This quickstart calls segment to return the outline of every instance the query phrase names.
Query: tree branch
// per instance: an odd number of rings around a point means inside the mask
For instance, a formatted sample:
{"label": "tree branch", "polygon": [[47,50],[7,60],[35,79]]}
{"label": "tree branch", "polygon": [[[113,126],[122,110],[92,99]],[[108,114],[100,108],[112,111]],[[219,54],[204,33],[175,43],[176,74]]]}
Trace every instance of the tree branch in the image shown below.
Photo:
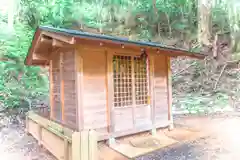
{"label": "tree branch", "polygon": [[215,84],[214,86],[214,90],[216,90],[218,83],[225,69],[228,64],[226,63],[222,68],[222,69]]}
{"label": "tree branch", "polygon": [[189,68],[195,64],[197,63],[195,62],[194,62],[188,66],[180,71],[174,74],[173,75],[173,76],[177,76]]}

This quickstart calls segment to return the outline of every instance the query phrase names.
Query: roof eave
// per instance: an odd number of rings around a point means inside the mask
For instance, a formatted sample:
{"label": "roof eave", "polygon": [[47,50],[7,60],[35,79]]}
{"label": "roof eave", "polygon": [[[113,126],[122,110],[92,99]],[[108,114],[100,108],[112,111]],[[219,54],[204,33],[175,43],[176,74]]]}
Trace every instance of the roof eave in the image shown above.
{"label": "roof eave", "polygon": [[32,39],[30,47],[29,47],[27,55],[24,62],[25,65],[34,65],[32,58],[32,53],[33,55],[34,48],[36,44],[36,42],[38,38],[40,35],[41,29],[38,27],[36,30]]}
{"label": "roof eave", "polygon": [[[199,59],[204,59],[207,55],[200,53],[193,52],[186,50],[158,44],[158,43],[147,42],[135,41],[129,40],[125,38],[108,36],[109,35],[103,35],[92,33],[78,31],[74,30],[66,29],[58,29],[46,26],[41,26],[40,28],[43,30],[50,31],[48,32],[56,33],[60,34],[64,36],[71,36],[76,38],[80,38],[87,39],[96,40],[111,41],[111,43],[119,43],[129,45],[135,45],[141,47],[148,47],[156,49],[171,51],[177,53],[185,53],[182,55],[186,56]],[[183,56],[181,55],[175,55],[178,56]]]}
{"label": "roof eave", "polygon": [[[177,48],[161,46],[153,44],[147,42],[146,44],[143,42],[128,41],[124,39],[120,39],[120,41],[117,41],[117,38],[116,38],[112,40],[107,36],[106,37],[108,38],[102,39],[96,36],[97,35],[92,36],[91,34],[82,35],[84,36],[69,33],[52,29],[50,29],[43,27],[38,27],[35,32],[32,40],[31,45],[29,48],[27,56],[24,61],[25,65],[40,65],[42,62],[44,66],[47,63],[42,61],[43,62],[37,61],[32,59],[33,57],[34,50],[36,46],[38,40],[40,35],[46,33],[49,37],[60,39],[62,42],[62,37],[60,36],[63,36],[65,41],[69,43],[71,43],[69,42],[75,43],[75,38],[80,39],[88,39],[92,41],[100,40],[105,41],[108,43],[117,44],[122,44],[132,46],[136,46],[146,48],[150,48],[155,49],[161,51],[166,51],[165,55],[173,57],[186,56],[192,58],[200,59],[204,59],[207,55],[200,53],[196,53],[189,51],[181,49],[177,49]],[[57,33],[58,34],[60,35],[58,37]],[[91,36],[88,37],[88,35],[91,35]]]}

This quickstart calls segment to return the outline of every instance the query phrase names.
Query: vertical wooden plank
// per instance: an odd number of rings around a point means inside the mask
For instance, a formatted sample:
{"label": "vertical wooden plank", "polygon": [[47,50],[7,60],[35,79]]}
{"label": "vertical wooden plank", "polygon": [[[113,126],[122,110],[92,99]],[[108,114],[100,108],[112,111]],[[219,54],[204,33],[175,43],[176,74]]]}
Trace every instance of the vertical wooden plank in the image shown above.
{"label": "vertical wooden plank", "polygon": [[134,129],[136,126],[136,110],[135,112],[136,108],[135,110],[136,105],[136,101],[135,88],[135,69],[134,65],[135,61],[134,60],[134,56],[131,56],[131,60],[132,74],[131,72],[132,76],[131,79],[132,77],[132,111],[133,123]]}
{"label": "vertical wooden plank", "polygon": [[41,125],[37,124],[38,129],[37,133],[38,131],[37,135],[38,133],[38,145],[42,145],[42,129]]}
{"label": "vertical wooden plank", "polygon": [[67,139],[65,137],[64,139],[64,160],[70,160],[68,159],[69,157],[69,144]]}
{"label": "vertical wooden plank", "polygon": [[147,101],[148,105],[151,105],[151,94],[150,96],[151,90],[150,88],[151,84],[151,79],[150,75],[151,77],[150,73],[151,75],[150,70],[151,70],[150,66],[151,64],[150,60],[150,56],[149,53],[146,59],[146,68],[147,80],[146,78],[147,82],[147,94],[148,98],[147,96],[148,100],[147,98],[148,102]]}
{"label": "vertical wooden plank", "polygon": [[169,126],[169,130],[173,129],[173,121],[172,106],[172,78],[171,65],[171,61],[170,57],[166,56],[167,66],[167,82],[168,98],[168,119],[170,123]]}
{"label": "vertical wooden plank", "polygon": [[50,93],[50,118],[53,119],[54,117],[54,109],[53,94],[53,86],[54,88],[53,84],[54,86],[53,81],[53,70],[52,72],[53,68],[52,62],[53,64],[52,60],[50,60],[49,69],[49,87],[50,91],[49,89]]}
{"label": "vertical wooden plank", "polygon": [[105,76],[105,80],[106,96],[106,106],[107,110],[105,111],[107,111],[106,116],[107,114],[107,127],[108,125],[107,130],[110,134],[111,130],[110,131],[111,122],[110,118],[111,116],[111,104],[109,104],[110,100],[110,96],[112,95],[109,95],[109,85],[107,84],[109,84],[108,80],[109,81],[108,71],[109,72],[108,66],[109,68],[108,59],[108,54],[107,50],[103,53],[105,53],[106,63],[106,67],[105,65],[106,71]]}
{"label": "vertical wooden plank", "polygon": [[75,97],[76,95],[75,102],[77,108],[76,111],[77,111],[76,114],[76,127],[79,132],[81,127],[82,127],[81,123],[79,119],[80,118],[79,107],[81,103],[79,101],[80,91],[79,93],[80,86],[80,82],[78,80],[78,67],[79,69],[78,64],[78,51],[76,48],[74,56],[74,62],[75,62],[74,66],[75,78],[74,77],[75,81]]}
{"label": "vertical wooden plank", "polygon": [[86,131],[88,130],[84,130],[80,132],[74,132],[72,136],[72,160],[97,160],[98,158],[98,151],[97,138],[97,134],[94,130]]}
{"label": "vertical wooden plank", "polygon": [[80,149],[81,145],[81,136],[80,132],[74,132],[72,135],[72,160],[81,160],[81,147]]}
{"label": "vertical wooden plank", "polygon": [[63,71],[63,66],[64,68],[63,63],[63,54],[61,51],[60,56],[59,66],[60,68],[60,88],[61,104],[61,111],[62,121],[64,125],[65,119],[65,112],[64,97],[64,86]]}
{"label": "vertical wooden plank", "polygon": [[81,159],[82,160],[90,160],[88,159],[89,157],[89,152],[88,154],[89,150],[89,142],[88,144],[89,140],[88,138],[89,134],[88,136],[88,131],[83,131],[85,130],[81,131],[80,142],[81,142],[80,145]]}
{"label": "vertical wooden plank", "polygon": [[97,137],[97,133],[93,130],[90,130],[89,133],[89,149],[88,154],[89,152],[89,159],[87,160],[97,160],[98,158],[98,153],[97,155],[98,151]]}
{"label": "vertical wooden plank", "polygon": [[78,52],[79,61],[78,62],[79,67],[78,78],[77,82],[78,81],[79,82],[78,89],[79,93],[80,93],[78,97],[78,101],[80,101],[80,105],[78,113],[79,111],[80,115],[79,119],[80,123],[80,126],[82,126],[81,129],[84,128],[84,122],[83,111],[84,113],[83,109],[84,105],[83,107],[83,93],[84,95],[83,90],[83,86],[84,86],[83,82],[84,72],[83,63],[83,59]]}
{"label": "vertical wooden plank", "polygon": [[75,82],[76,87],[75,88],[77,109],[77,115],[76,117],[77,127],[79,131],[84,128],[83,110],[83,93],[82,89],[83,83],[83,60],[79,52],[79,49],[75,50]]}
{"label": "vertical wooden plank", "polygon": [[152,129],[152,133],[153,135],[156,134],[156,125],[155,127],[156,123],[156,117],[155,112],[156,114],[155,97],[156,99],[155,94],[154,76],[155,78],[154,73],[154,56],[151,55],[149,58],[149,63],[150,63],[149,67],[150,77],[149,82],[151,83],[149,84],[150,88],[149,87],[150,91],[150,96],[151,112],[151,119],[153,127]]}
{"label": "vertical wooden plank", "polygon": [[107,103],[108,109],[107,109],[108,111],[108,115],[110,120],[109,123],[109,132],[112,133],[113,133],[115,129],[115,125],[114,110],[114,101],[113,97],[114,99],[113,93],[114,95],[113,82],[113,64],[112,62],[113,58],[113,54],[112,54],[108,52],[107,53],[107,71],[108,87]]}

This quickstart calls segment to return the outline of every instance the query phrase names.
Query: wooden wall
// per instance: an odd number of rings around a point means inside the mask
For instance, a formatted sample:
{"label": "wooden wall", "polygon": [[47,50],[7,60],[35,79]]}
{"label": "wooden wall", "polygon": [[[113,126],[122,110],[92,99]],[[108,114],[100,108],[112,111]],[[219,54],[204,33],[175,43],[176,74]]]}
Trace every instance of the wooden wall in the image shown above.
{"label": "wooden wall", "polygon": [[154,93],[153,93],[155,108],[155,114],[154,112],[155,118],[155,122],[157,127],[159,126],[163,127],[168,125],[168,89],[167,82],[168,72],[167,74],[168,68],[167,61],[167,57],[162,55],[157,55],[153,57],[154,62],[153,81],[153,87]]}
{"label": "wooden wall", "polygon": [[71,50],[69,51],[65,51],[63,55],[63,59],[62,70],[63,78],[64,96],[63,94],[64,102],[64,110],[65,124],[69,125],[67,126],[73,126],[70,128],[77,128],[76,123],[77,125],[77,113],[76,94],[76,88],[75,83],[76,85],[75,72],[75,50]]}
{"label": "wooden wall", "polygon": [[62,114],[61,103],[61,99],[60,82],[61,84],[60,75],[60,53],[55,53],[57,54],[53,57],[55,58],[51,60],[50,77],[50,91],[51,113],[51,119],[56,120],[54,121],[61,122],[62,120]]}
{"label": "wooden wall", "polygon": [[77,125],[77,113],[76,94],[75,85],[76,81],[75,76],[75,50],[73,49],[69,50],[65,49],[62,49],[57,52],[52,54],[55,54],[54,57],[51,62],[52,69],[49,70],[53,72],[49,74],[52,75],[52,83],[51,81],[50,83],[50,100],[52,97],[51,112],[51,117],[52,119],[73,129],[77,128],[76,123]]}
{"label": "wooden wall", "polygon": [[108,86],[109,71],[111,60],[112,52],[107,52],[107,50],[97,50],[86,48],[79,48],[76,50],[62,50],[58,52],[52,61],[52,81],[51,85],[52,91],[52,110],[53,112],[52,117],[57,121],[68,126],[69,127],[75,129],[96,129],[99,131],[107,133],[109,128],[110,123],[110,116],[114,122],[113,128],[112,132],[118,132],[131,131],[136,134],[140,129],[142,131],[151,129],[152,124],[158,127],[164,127],[169,125],[168,116],[168,85],[167,87],[168,68],[167,57],[162,55],[152,55],[150,63],[152,73],[150,74],[152,79],[150,80],[151,86],[151,96],[152,101],[151,106],[139,106],[123,108],[113,108],[109,116],[109,110],[111,110],[113,104],[107,104],[109,97],[109,93],[107,90],[111,91],[112,86]]}
{"label": "wooden wall", "polygon": [[89,129],[93,128],[96,129],[102,129],[104,132],[107,128],[107,111],[106,102],[107,104],[106,97],[106,55],[104,51],[92,51],[89,49],[83,50],[85,49],[79,49],[78,51],[83,61],[83,71],[82,98],[81,98],[83,102],[82,105],[82,110],[84,119],[83,120],[83,128],[85,129]]}
{"label": "wooden wall", "polygon": [[[112,131],[117,132],[122,132],[131,130],[136,132],[140,130],[151,129],[152,125],[152,121],[155,120],[156,127],[164,127],[168,125],[168,105],[167,68],[167,57],[160,55],[156,56],[152,56],[152,69],[153,73],[151,74],[152,78],[151,85],[152,83],[153,92],[151,95],[155,98],[153,104],[156,106],[139,106],[123,108],[113,108],[110,117],[108,111],[111,110],[113,104],[107,104],[108,98],[107,93],[107,86],[109,91],[112,86],[108,86],[108,69],[111,62],[112,52],[108,52],[108,51],[85,48],[78,49],[78,54],[82,60],[82,73],[83,71],[82,80],[82,98],[81,96],[82,105],[83,129],[94,129],[101,130],[101,132],[106,132],[110,124],[109,119],[111,117],[114,122]],[[154,115],[151,114],[153,109],[155,111]]]}

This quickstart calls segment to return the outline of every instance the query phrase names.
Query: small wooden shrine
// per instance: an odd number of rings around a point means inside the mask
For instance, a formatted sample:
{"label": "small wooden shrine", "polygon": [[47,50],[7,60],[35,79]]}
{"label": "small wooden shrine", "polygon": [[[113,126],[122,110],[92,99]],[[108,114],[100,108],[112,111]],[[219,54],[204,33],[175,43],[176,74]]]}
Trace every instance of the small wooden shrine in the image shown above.
{"label": "small wooden shrine", "polygon": [[93,34],[74,30],[60,29],[49,27],[39,27],[36,31],[28,54],[25,61],[25,65],[49,66],[50,98],[50,113],[49,120],[75,131],[80,131],[94,129],[98,134],[99,140],[105,140],[137,133],[145,131],[152,131],[153,134],[157,128],[166,127],[172,127],[173,123],[171,110],[172,106],[172,89],[171,80],[170,57],[185,56],[194,58],[203,59],[205,55],[169,47],[165,47],[157,43],[132,41],[122,38],[118,38],[99,34]]}

